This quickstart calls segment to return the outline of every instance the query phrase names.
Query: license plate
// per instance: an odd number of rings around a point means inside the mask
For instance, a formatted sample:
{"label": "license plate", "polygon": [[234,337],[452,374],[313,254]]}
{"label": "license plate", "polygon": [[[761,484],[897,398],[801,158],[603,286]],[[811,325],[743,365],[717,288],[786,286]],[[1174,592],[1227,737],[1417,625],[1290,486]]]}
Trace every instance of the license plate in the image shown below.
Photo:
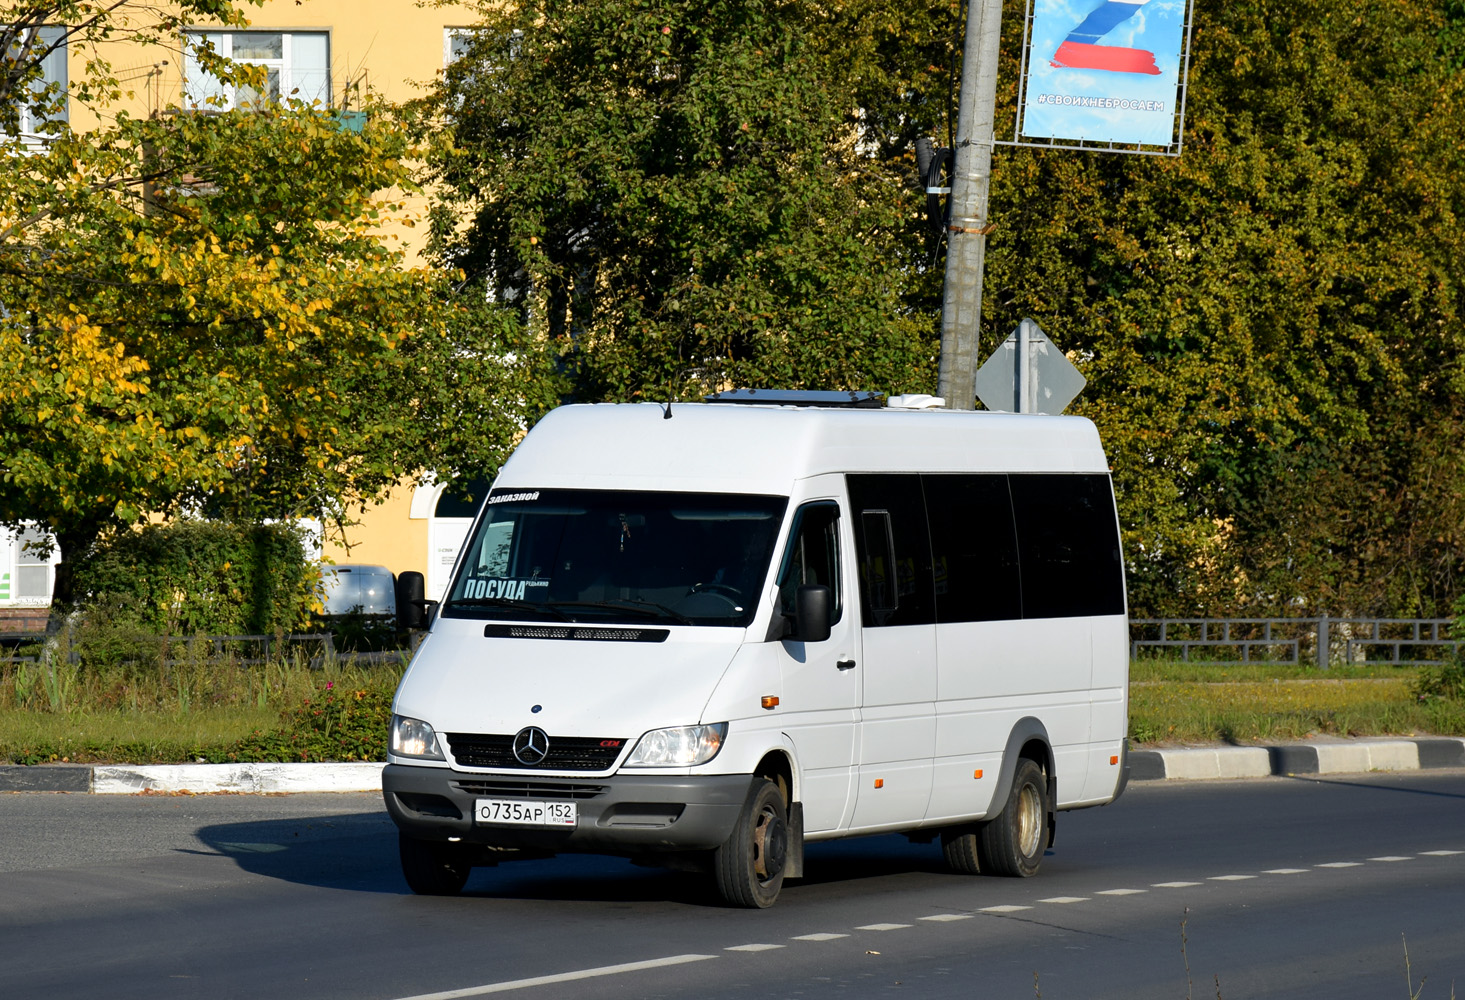
{"label": "license plate", "polygon": [[578,817],[577,803],[573,801],[556,801],[477,799],[475,805],[475,822],[482,824],[527,825],[534,826],[576,826]]}

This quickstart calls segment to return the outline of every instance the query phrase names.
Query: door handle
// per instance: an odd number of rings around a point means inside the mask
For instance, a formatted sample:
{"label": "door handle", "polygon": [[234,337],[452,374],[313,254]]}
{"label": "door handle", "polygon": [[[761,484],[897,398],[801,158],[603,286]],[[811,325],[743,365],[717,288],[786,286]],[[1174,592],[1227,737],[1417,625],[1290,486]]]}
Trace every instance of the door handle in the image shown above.
{"label": "door handle", "polygon": [[856,665],[856,661],[853,659],[840,659],[836,661],[836,666],[838,670],[843,671],[853,669]]}

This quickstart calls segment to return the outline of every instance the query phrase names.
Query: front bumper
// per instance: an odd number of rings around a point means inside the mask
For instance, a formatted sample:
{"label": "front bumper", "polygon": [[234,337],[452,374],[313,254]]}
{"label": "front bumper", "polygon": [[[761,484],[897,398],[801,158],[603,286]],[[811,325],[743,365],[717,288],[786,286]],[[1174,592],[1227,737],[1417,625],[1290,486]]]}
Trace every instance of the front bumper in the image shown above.
{"label": "front bumper", "polygon": [[[428,840],[460,839],[463,843],[536,852],[598,853],[634,856],[664,852],[711,850],[729,838],[751,787],[752,775],[660,776],[613,775],[595,778],[562,778],[474,773],[442,767],[387,764],[382,775],[383,796],[388,810],[399,829],[410,836]],[[576,801],[579,820],[574,828],[491,825],[473,822],[474,802],[479,798]]]}

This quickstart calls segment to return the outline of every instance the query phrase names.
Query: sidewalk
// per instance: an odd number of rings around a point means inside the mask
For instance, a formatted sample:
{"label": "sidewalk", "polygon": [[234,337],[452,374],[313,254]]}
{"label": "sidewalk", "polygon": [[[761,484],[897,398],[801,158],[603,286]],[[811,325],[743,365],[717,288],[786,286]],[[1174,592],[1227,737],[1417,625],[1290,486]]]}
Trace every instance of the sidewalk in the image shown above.
{"label": "sidewalk", "polygon": [[[380,792],[381,763],[285,764],[249,764],[97,765],[52,764],[32,766],[0,765],[0,792],[68,792],[106,794],[275,794],[317,792]],[[1416,738],[1412,739],[1358,739],[1248,747],[1223,746],[1130,751],[1130,781],[1230,779],[1282,775],[1334,774],[1465,767],[1465,738]]]}

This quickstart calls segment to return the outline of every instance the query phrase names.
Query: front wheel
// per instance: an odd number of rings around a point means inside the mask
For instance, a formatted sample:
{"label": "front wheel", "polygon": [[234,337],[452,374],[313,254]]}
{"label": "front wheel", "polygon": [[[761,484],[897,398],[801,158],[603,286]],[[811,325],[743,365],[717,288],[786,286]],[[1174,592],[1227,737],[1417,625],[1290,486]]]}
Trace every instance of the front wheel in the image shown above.
{"label": "front wheel", "polygon": [[787,806],[777,784],[761,776],[755,780],[736,824],[728,840],[714,851],[713,868],[719,894],[728,905],[746,908],[767,908],[776,900],[783,882],[788,850]]}
{"label": "front wheel", "polygon": [[1012,877],[1029,877],[1037,873],[1044,852],[1049,806],[1046,778],[1040,766],[1031,759],[1019,759],[1007,800],[999,815],[982,825],[974,838],[979,869],[985,874]]}
{"label": "front wheel", "polygon": [[399,832],[399,853],[402,871],[409,886],[414,893],[424,895],[456,895],[461,891],[472,869],[461,846],[456,844],[416,839]]}

